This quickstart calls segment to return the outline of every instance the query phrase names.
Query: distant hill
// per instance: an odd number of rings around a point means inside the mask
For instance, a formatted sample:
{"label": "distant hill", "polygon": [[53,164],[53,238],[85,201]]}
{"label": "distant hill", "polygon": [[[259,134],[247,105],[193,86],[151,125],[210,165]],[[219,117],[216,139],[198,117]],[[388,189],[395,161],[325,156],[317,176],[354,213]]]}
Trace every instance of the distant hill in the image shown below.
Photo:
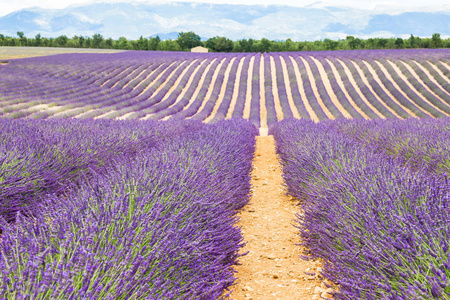
{"label": "distant hill", "polygon": [[194,31],[205,39],[214,36],[225,36],[234,40],[244,38],[265,38],[283,40],[290,38],[296,40],[314,40],[326,38],[342,38],[350,34],[364,38],[380,36],[387,37],[398,36],[405,37],[411,34],[422,36],[430,36],[438,31],[443,37],[450,36],[450,7],[441,7],[440,11],[412,12],[402,12],[388,13],[384,11],[373,11],[344,7],[313,5],[302,7],[188,3],[149,4],[115,3],[100,3],[72,6],[58,10],[34,8],[20,10],[0,17],[0,33],[15,36],[17,31],[23,31],[27,37],[31,37],[39,33],[44,36],[53,37],[64,34],[69,36],[78,35],[90,36],[96,33],[115,38],[122,36],[133,39],[157,35],[164,39],[174,39],[179,31]]}

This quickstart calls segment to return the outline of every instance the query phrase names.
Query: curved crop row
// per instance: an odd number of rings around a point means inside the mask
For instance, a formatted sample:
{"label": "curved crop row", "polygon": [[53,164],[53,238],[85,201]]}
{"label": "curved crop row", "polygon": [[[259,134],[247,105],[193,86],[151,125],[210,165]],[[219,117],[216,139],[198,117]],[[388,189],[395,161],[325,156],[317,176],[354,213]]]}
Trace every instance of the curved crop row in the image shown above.
{"label": "curved crop row", "polygon": [[449,52],[445,49],[428,50],[424,49],[408,50],[376,50],[238,54],[169,52],[147,52],[131,51],[113,54],[70,54],[14,60],[9,64],[0,66],[0,115],[9,118],[46,118],[61,117],[135,119],[178,119],[191,118],[209,122],[238,116],[249,120],[258,127],[270,126],[280,120],[293,117],[318,121],[329,119],[353,118],[358,119],[429,117],[439,118],[450,115],[450,81]]}

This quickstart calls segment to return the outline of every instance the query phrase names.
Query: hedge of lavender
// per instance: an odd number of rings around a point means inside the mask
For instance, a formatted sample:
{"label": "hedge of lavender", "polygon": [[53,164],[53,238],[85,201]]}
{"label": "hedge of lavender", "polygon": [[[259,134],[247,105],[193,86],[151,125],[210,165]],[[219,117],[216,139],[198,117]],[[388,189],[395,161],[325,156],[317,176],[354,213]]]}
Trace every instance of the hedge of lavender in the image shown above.
{"label": "hedge of lavender", "polygon": [[[31,191],[23,209],[17,211],[13,222],[1,218],[0,299],[217,299],[234,283],[232,266],[236,264],[242,242],[241,230],[235,227],[236,211],[247,203],[249,198],[251,164],[257,131],[249,122],[241,120],[223,121],[208,126],[197,121],[158,122],[126,121],[42,121],[38,122],[2,120],[2,127],[10,127],[15,136],[2,135],[2,157],[8,157],[17,152],[28,153],[29,166],[35,166],[47,149],[52,153],[41,160],[48,166],[60,166],[53,154],[67,147],[79,150],[78,155],[68,159],[76,171],[72,177],[65,177],[71,172],[54,167],[51,171],[56,181],[64,178],[64,188],[53,184]],[[39,139],[55,142],[48,148],[33,147]],[[8,174],[13,174],[13,169],[28,164],[9,164]],[[14,145],[5,144],[6,139]],[[9,188],[1,187],[2,192]]]}
{"label": "hedge of lavender", "polygon": [[294,120],[282,121],[272,128],[284,169],[284,177],[289,193],[302,200],[302,212],[298,214],[298,223],[303,246],[310,250],[304,256],[323,259],[325,263],[323,275],[338,285],[337,299],[450,299],[450,193],[447,166],[450,156],[448,151],[450,120],[376,121],[342,121],[314,123],[310,121]]}

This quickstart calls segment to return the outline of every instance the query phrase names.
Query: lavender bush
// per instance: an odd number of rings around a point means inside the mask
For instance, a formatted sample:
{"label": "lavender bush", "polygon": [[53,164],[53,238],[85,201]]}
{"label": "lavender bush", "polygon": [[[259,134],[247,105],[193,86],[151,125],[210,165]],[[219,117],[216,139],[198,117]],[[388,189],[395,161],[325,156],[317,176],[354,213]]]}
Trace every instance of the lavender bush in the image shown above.
{"label": "lavender bush", "polygon": [[[235,225],[235,211],[247,203],[250,187],[250,175],[256,129],[246,121],[220,121],[214,125],[205,125],[198,122],[109,122],[114,129],[128,134],[122,137],[138,142],[135,153],[118,155],[111,167],[92,172],[91,179],[68,184],[68,189],[62,194],[45,194],[35,206],[32,215],[17,214],[15,223],[1,222],[0,293],[2,298],[34,299],[38,298],[69,299],[217,299],[234,283],[232,265],[236,264],[242,241],[240,230]],[[77,121],[87,130],[97,131],[99,136],[108,134],[97,121]],[[139,136],[146,129],[150,131],[151,145]]]}
{"label": "lavender bush", "polygon": [[[369,138],[363,143],[354,138],[359,132],[359,128],[352,121],[328,122],[316,124],[308,121],[291,120],[279,122],[272,130],[277,142],[277,149],[281,158],[288,192],[302,200],[302,213],[297,214],[302,244],[309,249],[308,257],[322,258],[325,262],[323,275],[338,285],[337,299],[450,299],[450,191],[447,177],[427,171],[427,163],[411,166],[404,155],[388,155],[370,143],[370,135],[362,135],[361,139]],[[373,137],[390,134],[387,124],[384,132],[374,130]],[[365,121],[357,121],[369,128],[377,124]],[[380,145],[384,139],[379,137]]]}

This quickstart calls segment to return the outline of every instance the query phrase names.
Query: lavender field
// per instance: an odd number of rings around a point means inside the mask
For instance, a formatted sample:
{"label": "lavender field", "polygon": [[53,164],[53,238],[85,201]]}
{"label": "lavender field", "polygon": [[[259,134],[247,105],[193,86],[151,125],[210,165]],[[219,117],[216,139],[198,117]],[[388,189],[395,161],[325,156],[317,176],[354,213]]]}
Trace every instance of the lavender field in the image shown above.
{"label": "lavender field", "polygon": [[212,125],[205,125],[198,121],[156,122],[93,120],[0,120],[1,158],[0,265],[0,298],[8,299],[216,299],[234,283],[232,267],[237,262],[238,252],[243,242],[239,227],[235,227],[236,211],[248,203],[251,164],[256,128],[246,121],[222,121]]}
{"label": "lavender field", "polygon": [[[262,265],[280,269],[283,263],[272,250],[267,260],[260,259],[263,255],[242,252],[247,242],[239,221],[257,187],[253,180],[260,182],[260,188],[270,185],[269,176],[255,175],[254,161],[256,145],[275,139],[277,155],[273,146],[273,160],[282,165],[284,185],[272,187],[277,193],[288,193],[296,204],[295,225],[302,244],[290,241],[297,257],[324,263],[317,274],[295,269],[301,276],[290,278],[292,272],[263,274],[285,289],[281,280],[293,286],[317,280],[333,292],[322,293],[323,297],[339,299],[450,299],[450,51],[441,49],[389,50],[260,53],[205,53],[130,51],[108,54],[91,53],[63,54],[0,61],[0,299],[228,299],[243,275],[234,270],[244,255],[256,256]],[[271,223],[268,217],[258,219],[256,211],[247,208],[253,222]],[[268,193],[262,192],[268,200],[279,201]],[[278,169],[272,165],[267,168],[268,175]],[[287,218],[273,221],[291,225]],[[265,131],[274,137],[259,137]]]}
{"label": "lavender field", "polygon": [[298,120],[282,121],[272,128],[283,167],[288,193],[302,200],[302,212],[296,216],[303,245],[309,251],[304,255],[321,259],[325,262],[323,275],[339,287],[339,292],[335,295],[337,299],[450,299],[450,187],[448,178],[450,173],[450,118],[436,120],[431,119],[421,120],[328,121],[317,124],[310,121]]}
{"label": "lavender field", "polygon": [[283,119],[293,118],[317,121],[329,119],[401,119],[430,117],[437,118],[450,116],[450,52],[446,49],[418,49],[412,50],[385,50],[275,53],[235,53],[231,54],[209,53],[203,54],[180,52],[148,52],[130,51],[113,54],[63,54],[44,57],[10,60],[5,64],[0,65],[0,116],[8,118],[21,118],[42,119],[63,117],[116,119],[165,120],[193,119],[209,123],[234,117],[250,120],[257,128],[267,128]]}

